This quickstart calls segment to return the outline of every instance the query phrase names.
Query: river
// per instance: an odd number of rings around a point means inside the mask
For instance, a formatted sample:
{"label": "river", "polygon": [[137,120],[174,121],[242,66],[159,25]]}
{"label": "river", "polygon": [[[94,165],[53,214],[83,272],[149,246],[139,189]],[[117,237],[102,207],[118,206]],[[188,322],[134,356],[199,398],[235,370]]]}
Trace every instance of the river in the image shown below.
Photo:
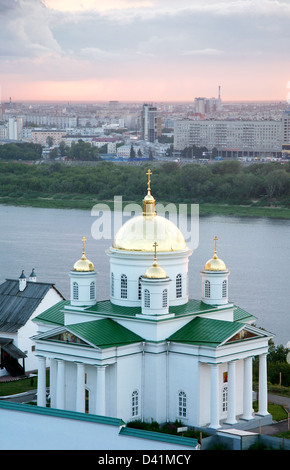
{"label": "river", "polygon": [[[285,345],[290,339],[290,287],[289,276],[290,254],[290,221],[267,219],[240,218],[217,216],[199,218],[199,242],[190,258],[189,269],[189,296],[198,300],[201,296],[201,280],[200,271],[208,259],[213,256],[213,236],[218,235],[217,252],[226,264],[231,273],[229,279],[229,300],[257,317],[256,325],[260,326],[273,333],[275,343]],[[23,269],[27,278],[34,267],[39,282],[52,282],[65,298],[69,298],[69,273],[75,261],[82,256],[82,237],[86,236],[86,255],[93,262],[98,273],[98,300],[109,298],[109,259],[104,251],[112,244],[110,239],[94,239],[91,233],[92,225],[96,218],[92,216],[90,211],[30,208],[0,205],[0,283],[7,279],[17,279]]]}

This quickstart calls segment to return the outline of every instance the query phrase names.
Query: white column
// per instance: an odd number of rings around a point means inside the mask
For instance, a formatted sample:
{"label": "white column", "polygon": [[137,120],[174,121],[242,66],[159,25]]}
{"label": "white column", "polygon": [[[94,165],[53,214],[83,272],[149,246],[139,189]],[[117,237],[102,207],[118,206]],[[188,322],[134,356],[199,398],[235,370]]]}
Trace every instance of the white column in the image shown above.
{"label": "white column", "polygon": [[59,409],[64,409],[65,399],[65,362],[62,360],[58,360],[57,363],[57,390],[56,403],[56,407]]}
{"label": "white column", "polygon": [[229,424],[234,424],[237,422],[236,417],[236,361],[232,361],[228,363],[228,393],[227,414],[227,418],[226,422]]}
{"label": "white column", "polygon": [[38,370],[37,391],[37,405],[40,406],[45,407],[46,405],[46,358],[44,357],[38,357]]}
{"label": "white column", "polygon": [[249,357],[244,359],[244,379],[243,402],[243,414],[242,418],[246,420],[249,420],[253,418],[252,399],[252,357]]}
{"label": "white column", "polygon": [[50,404],[51,408],[56,408],[56,390],[57,370],[57,360],[52,358],[50,360],[50,400],[51,400]]}
{"label": "white column", "polygon": [[267,408],[268,403],[267,388],[267,354],[261,354],[259,357],[259,407],[258,414],[264,416],[268,415],[269,414]]}
{"label": "white column", "polygon": [[216,429],[220,427],[219,420],[219,369],[217,364],[212,364],[211,367],[211,387],[210,410],[210,414],[211,422],[209,427]]}
{"label": "white column", "polygon": [[85,367],[83,363],[77,363],[77,380],[76,401],[76,411],[84,413],[85,411]]}
{"label": "white column", "polygon": [[97,369],[97,376],[96,397],[96,414],[99,415],[105,415],[105,407],[106,403],[105,398],[105,372],[106,366],[98,366]]}

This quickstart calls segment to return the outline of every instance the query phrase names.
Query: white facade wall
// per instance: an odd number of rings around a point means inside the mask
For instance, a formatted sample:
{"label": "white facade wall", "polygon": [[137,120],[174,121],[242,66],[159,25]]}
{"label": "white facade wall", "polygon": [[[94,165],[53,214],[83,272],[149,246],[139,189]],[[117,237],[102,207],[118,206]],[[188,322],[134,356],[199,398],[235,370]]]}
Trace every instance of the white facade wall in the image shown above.
{"label": "white facade wall", "polygon": [[89,306],[95,305],[97,297],[96,291],[97,275],[95,271],[85,272],[81,272],[71,271],[69,275],[70,277],[71,306],[82,306],[84,305]]}
{"label": "white facade wall", "polygon": [[[123,252],[111,249],[108,253],[110,257],[110,282],[112,283],[112,273],[114,276],[114,295],[112,294],[112,284],[111,286],[111,302],[117,305],[132,306],[141,306],[141,301],[138,297],[138,281],[139,277],[144,275],[146,271],[153,263],[153,253]],[[189,249],[182,252],[160,252],[158,255],[158,263],[166,272],[171,281],[169,285],[169,305],[184,305],[188,300],[188,258],[190,254]],[[127,276],[127,298],[121,298],[121,275]],[[181,297],[176,297],[176,277],[181,273],[181,280],[182,284],[181,293]]]}
{"label": "white facade wall", "polygon": [[[34,353],[34,349],[35,343],[30,339],[38,332],[38,326],[32,321],[35,317],[60,301],[62,298],[55,289],[51,288],[48,292],[44,298],[40,303],[30,318],[25,325],[18,330],[18,334],[15,336],[14,343],[19,349],[27,354],[27,358],[25,358],[25,371],[31,371],[36,370],[38,365],[37,360]],[[20,362],[22,366],[22,359]]]}
{"label": "white facade wall", "polygon": [[[97,417],[91,417],[78,413],[74,414],[41,408],[37,408],[30,405],[21,405],[9,403],[0,408],[0,421],[6,425],[0,427],[0,450],[91,450],[102,451],[115,450],[126,451],[157,450],[161,451],[172,450],[179,450],[189,453],[196,448],[180,443],[173,443],[124,435],[120,434],[122,423],[111,424],[109,419],[103,421]],[[119,463],[129,467],[128,463],[120,460]],[[143,456],[138,454],[140,461]],[[117,457],[114,452],[111,456]],[[98,459],[94,462],[98,465]],[[148,459],[144,462],[148,464]]]}

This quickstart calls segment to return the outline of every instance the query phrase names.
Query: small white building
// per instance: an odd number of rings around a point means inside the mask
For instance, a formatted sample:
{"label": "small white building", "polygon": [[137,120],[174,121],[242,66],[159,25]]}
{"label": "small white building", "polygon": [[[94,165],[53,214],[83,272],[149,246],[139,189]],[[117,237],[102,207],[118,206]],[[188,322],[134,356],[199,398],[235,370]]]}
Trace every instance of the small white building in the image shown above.
{"label": "small white building", "polygon": [[151,193],[149,179],[147,193],[143,201],[143,214],[129,220],[120,229],[107,252],[110,264],[110,300],[98,301],[98,279],[93,263],[86,258],[84,245],[81,259],[75,263],[70,274],[71,301],[61,301],[35,318],[39,332],[34,338],[38,360],[38,406],[46,406],[45,369],[50,366],[50,387],[51,407],[61,409],[121,418],[126,422],[138,419],[162,423],[179,419],[186,426],[196,426],[217,429],[225,425],[236,426],[242,421],[251,424],[255,417],[252,404],[252,362],[254,357],[259,357],[259,418],[269,416],[267,409],[267,379],[266,358],[271,334],[252,325],[256,318],[229,301],[229,270],[217,254],[215,237],[214,253],[201,270],[201,299],[188,299],[188,262],[192,252],[187,246],[180,230],[171,222],[155,213],[155,200]]}

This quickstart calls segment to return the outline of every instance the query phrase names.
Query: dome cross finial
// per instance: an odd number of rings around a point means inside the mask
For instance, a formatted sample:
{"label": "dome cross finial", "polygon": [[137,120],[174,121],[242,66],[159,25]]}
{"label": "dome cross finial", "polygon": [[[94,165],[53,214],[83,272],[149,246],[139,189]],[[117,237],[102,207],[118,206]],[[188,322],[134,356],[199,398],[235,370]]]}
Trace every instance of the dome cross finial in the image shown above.
{"label": "dome cross finial", "polygon": [[151,190],[151,186],[150,188],[151,181],[150,177],[152,174],[152,172],[149,168],[148,171],[146,174],[148,177],[148,185],[147,189],[150,193]]}
{"label": "dome cross finial", "polygon": [[213,240],[214,240],[214,254],[216,254],[216,243],[218,239],[216,235]]}
{"label": "dome cross finial", "polygon": [[88,240],[83,236],[82,240],[83,244],[83,254],[85,254],[85,242]]}
{"label": "dome cross finial", "polygon": [[154,261],[157,261],[157,247],[158,245],[156,241],[155,241],[153,245],[154,249]]}

